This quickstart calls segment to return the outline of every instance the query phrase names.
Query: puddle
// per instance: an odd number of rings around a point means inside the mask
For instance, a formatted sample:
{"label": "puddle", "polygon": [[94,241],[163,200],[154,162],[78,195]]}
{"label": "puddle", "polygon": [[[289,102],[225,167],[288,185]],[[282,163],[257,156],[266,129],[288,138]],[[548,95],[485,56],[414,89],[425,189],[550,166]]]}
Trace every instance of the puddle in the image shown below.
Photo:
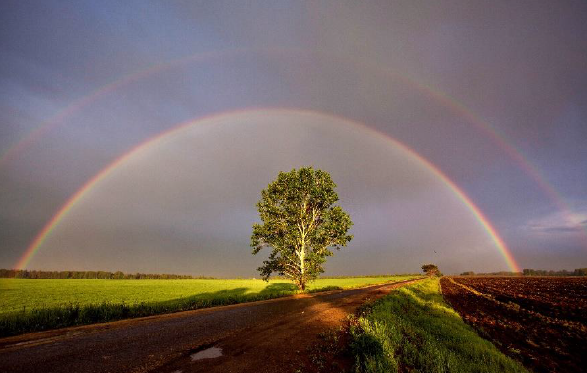
{"label": "puddle", "polygon": [[197,352],[190,355],[192,361],[202,360],[203,359],[216,358],[222,356],[222,349],[217,347],[211,347]]}

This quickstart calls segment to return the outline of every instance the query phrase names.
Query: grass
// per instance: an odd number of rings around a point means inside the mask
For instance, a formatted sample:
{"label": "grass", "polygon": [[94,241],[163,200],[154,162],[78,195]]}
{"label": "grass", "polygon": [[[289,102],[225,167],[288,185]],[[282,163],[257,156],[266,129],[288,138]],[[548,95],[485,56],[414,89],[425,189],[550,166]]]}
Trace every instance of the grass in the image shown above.
{"label": "grass", "polygon": [[[297,288],[290,282],[283,280],[273,280],[268,283],[261,280],[249,279],[240,280],[206,279],[182,280],[74,280],[42,279],[38,280],[20,279],[0,279],[0,336],[5,336],[70,326],[138,317],[274,298],[298,293]],[[319,279],[308,286],[308,292],[359,287],[378,283],[402,281],[415,276],[388,276],[384,277],[365,277],[333,279]]]}
{"label": "grass", "polygon": [[428,279],[421,282],[398,289],[363,310],[363,314],[353,321],[351,328],[352,348],[356,361],[356,372],[527,372],[523,366],[503,354],[490,342],[478,336],[472,328],[464,323],[457,313],[444,302],[441,294],[439,279]]}

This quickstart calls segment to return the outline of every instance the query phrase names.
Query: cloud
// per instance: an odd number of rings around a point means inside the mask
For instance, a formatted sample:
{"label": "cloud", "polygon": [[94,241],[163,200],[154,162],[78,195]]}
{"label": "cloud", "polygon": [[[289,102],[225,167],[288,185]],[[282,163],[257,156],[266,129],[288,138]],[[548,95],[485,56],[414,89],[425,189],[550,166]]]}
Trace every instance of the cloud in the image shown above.
{"label": "cloud", "polygon": [[578,226],[568,227],[563,226],[560,226],[556,227],[544,227],[540,230],[543,232],[554,233],[569,233],[578,232],[582,230],[582,228]]}
{"label": "cloud", "polygon": [[525,224],[524,229],[532,232],[543,233],[563,234],[584,232],[587,227],[587,212],[555,212],[537,218],[533,218]]}

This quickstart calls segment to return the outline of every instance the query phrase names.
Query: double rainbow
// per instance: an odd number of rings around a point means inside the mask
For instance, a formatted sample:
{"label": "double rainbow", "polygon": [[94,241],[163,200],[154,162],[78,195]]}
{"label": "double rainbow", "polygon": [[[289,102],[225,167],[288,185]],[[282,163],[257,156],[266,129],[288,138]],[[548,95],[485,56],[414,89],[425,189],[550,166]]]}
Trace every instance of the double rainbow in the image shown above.
{"label": "double rainbow", "polygon": [[[241,48],[203,53],[170,61],[128,74],[105,85],[73,102],[39,127],[25,136],[0,157],[0,167],[4,166],[37,141],[45,134],[63,123],[69,118],[108,94],[140,80],[161,72],[190,64],[214,61],[220,59],[239,57],[248,53],[262,53],[290,57],[298,55],[308,56],[309,52],[300,49],[286,48]],[[507,137],[451,96],[429,85],[396,71],[371,64],[364,60],[353,60],[357,67],[371,70],[388,78],[396,80],[413,88],[424,95],[429,97],[463,118],[490,139],[512,159],[540,188],[559,209],[572,221],[571,209],[561,196],[546,180],[540,172]],[[97,183],[108,175],[116,166],[140,149],[188,125],[184,123],[145,141],[124,154],[84,184],[57,212],[38,234],[17,264],[17,268],[24,268],[49,234],[59,223],[71,208]],[[367,129],[387,138],[416,157],[449,186],[458,197],[473,213],[489,234],[504,257],[511,270],[519,270],[511,254],[493,227],[481,212],[463,192],[435,166],[414,151],[390,136],[367,127]],[[349,59],[349,57],[314,51],[310,53],[328,57]],[[220,113],[201,118],[194,123],[225,113]],[[587,241],[587,232],[582,232],[586,243]],[[236,111],[232,114],[247,111]],[[332,116],[334,114],[321,114]]]}
{"label": "double rainbow", "polygon": [[[297,55],[310,55],[306,50],[291,48],[238,48],[227,50],[202,53],[189,56],[152,66],[121,77],[99,88],[85,96],[73,102],[55,115],[25,136],[0,156],[0,167],[4,166],[33,144],[43,137],[43,135],[62,124],[68,118],[105,96],[132,83],[166,70],[182,67],[186,65],[238,57],[248,53],[262,53],[270,55],[283,55],[290,58]],[[454,98],[436,88],[393,70],[374,65],[365,60],[353,60],[357,67],[373,71],[382,75],[389,79],[396,80],[411,87],[424,95],[429,97],[463,118],[486,136],[508,155],[539,187],[543,192],[563,214],[570,223],[574,220],[572,210],[561,195],[549,184],[541,173],[508,138]],[[351,59],[347,56],[343,57],[332,53],[313,51],[313,55],[322,55],[337,59]],[[581,231],[587,248],[587,230]]]}

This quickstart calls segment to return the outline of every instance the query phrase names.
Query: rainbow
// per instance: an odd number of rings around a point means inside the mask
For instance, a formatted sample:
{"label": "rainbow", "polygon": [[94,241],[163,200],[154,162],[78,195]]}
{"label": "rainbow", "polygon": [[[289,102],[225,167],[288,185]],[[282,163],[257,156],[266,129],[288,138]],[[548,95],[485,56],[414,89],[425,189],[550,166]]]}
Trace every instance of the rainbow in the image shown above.
{"label": "rainbow", "polygon": [[57,212],[36,236],[16,265],[16,269],[23,269],[27,266],[49,236],[74,207],[94,188],[98,185],[129,159],[144,150],[155,145],[170,135],[177,134],[190,128],[211,120],[219,119],[229,116],[243,116],[259,110],[267,111],[276,115],[299,114],[307,114],[331,119],[360,129],[377,137],[382,138],[398,147],[413,157],[445,184],[452,193],[465,205],[488,235],[512,272],[520,272],[520,268],[506,245],[488,219],[464,192],[435,165],[406,145],[394,138],[362,123],[338,116],[334,114],[314,111],[286,108],[249,108],[209,115],[179,124],[137,145],[119,157],[85,183]]}
{"label": "rainbow", "polygon": [[[37,141],[46,133],[63,123],[66,119],[106,95],[141,79],[162,71],[179,67],[189,63],[203,62],[221,58],[233,57],[248,53],[287,54],[308,54],[306,50],[291,48],[238,48],[228,50],[208,52],[189,56],[169,61],[134,72],[121,77],[99,88],[85,96],[73,102],[55,115],[25,136],[0,157],[0,167],[4,166]],[[568,221],[572,221],[573,211],[561,195],[549,184],[541,173],[507,137],[454,98],[432,86],[421,82],[407,75],[360,60],[352,60],[358,67],[377,72],[391,79],[395,79],[415,89],[426,96],[431,98],[461,117],[474,126],[502,149],[539,187],[543,192],[565,216]],[[316,53],[339,59],[343,58],[350,59],[336,54],[313,51]],[[587,228],[581,231],[587,248]]]}
{"label": "rainbow", "polygon": [[92,104],[104,96],[141,79],[145,78],[162,71],[182,66],[188,63],[197,62],[202,62],[233,55],[237,55],[251,51],[243,48],[210,52],[190,56],[170,61],[131,73],[118,78],[100,87],[88,94],[72,102],[38,127],[34,129],[18,141],[12,147],[8,148],[0,158],[0,167],[4,166],[29,147],[41,139],[43,135],[59,126],[69,117],[76,114],[86,107]]}
{"label": "rainbow", "polygon": [[[570,206],[565,201],[564,197],[559,193],[546,181],[546,177],[524,155],[522,150],[518,148],[501,132],[474,112],[448,94],[430,85],[421,82],[405,74],[401,74],[396,71],[382,68],[378,66],[374,66],[361,61],[361,65],[368,69],[376,70],[390,78],[395,79],[415,89],[424,95],[431,98],[464,119],[485,135],[494,143],[498,145],[538,186],[542,191],[564,215],[567,222],[572,223],[574,215]],[[580,230],[586,248],[587,246],[587,228]]]}
{"label": "rainbow", "polygon": [[[427,85],[422,84],[405,76],[397,75],[396,77],[400,80],[408,82],[412,86],[440,103],[465,119],[483,133],[489,137],[492,141],[500,146],[506,153],[539,187],[542,191],[554,204],[557,208],[565,214],[565,217],[568,222],[573,222],[573,213],[571,208],[565,201],[564,197],[559,193],[546,181],[546,177],[524,156],[522,151],[518,148],[505,136],[487,122],[482,119],[475,113],[453,98],[442,92]],[[587,231],[582,231],[584,241],[587,245]]]}

